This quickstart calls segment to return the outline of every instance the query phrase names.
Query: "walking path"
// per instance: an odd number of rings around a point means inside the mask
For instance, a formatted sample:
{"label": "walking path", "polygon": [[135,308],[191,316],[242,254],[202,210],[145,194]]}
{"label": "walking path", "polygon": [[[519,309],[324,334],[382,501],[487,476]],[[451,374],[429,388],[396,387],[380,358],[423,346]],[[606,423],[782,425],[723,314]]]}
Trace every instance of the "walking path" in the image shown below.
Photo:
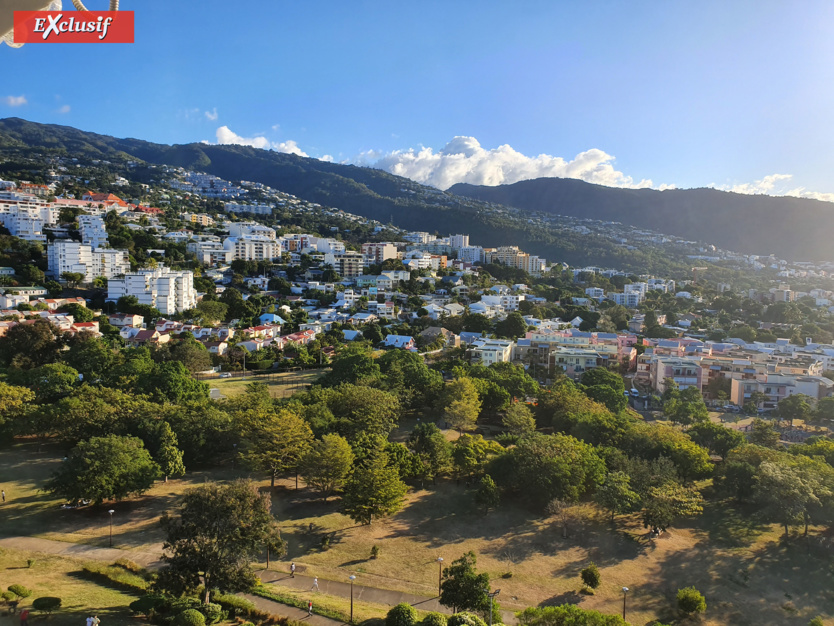
{"label": "walking path", "polygon": [[38,552],[63,556],[103,561],[114,562],[122,558],[127,558],[146,568],[155,569],[161,565],[159,557],[162,551],[161,543],[143,548],[126,550],[115,548],[96,547],[84,544],[59,541],[34,537],[17,536],[0,538],[0,547],[4,547],[21,550]]}
{"label": "walking path", "polygon": [[[429,611],[450,614],[450,610],[439,603],[439,597],[428,597],[397,591],[369,587],[358,584],[353,584],[353,596],[356,601],[362,601],[382,605],[393,606],[400,603],[407,603],[422,611]],[[273,584],[297,590],[310,591],[314,604],[316,590],[313,589],[313,577],[296,574],[293,578],[287,573],[276,572],[271,570],[263,570],[258,574],[264,584]],[[329,580],[318,578],[318,592],[330,595],[347,598],[351,598],[351,584],[347,582]],[[513,611],[502,611],[504,624],[515,624],[516,620]]]}
{"label": "walking path", "polygon": [[[282,604],[272,600],[249,594],[238,594],[242,597],[250,601],[259,609],[275,615],[285,616],[285,617],[314,626],[341,626],[343,622],[315,614],[310,616],[306,610]],[[314,605],[315,611],[315,599],[313,599]]]}
{"label": "walking path", "polygon": [[[0,547],[113,563],[121,558],[127,558],[149,569],[157,569],[160,565],[161,544],[156,550],[149,548],[126,550],[114,548],[105,548],[33,537],[16,536],[0,538]],[[428,597],[397,591],[381,589],[353,584],[353,594],[354,600],[390,606],[405,602],[422,611],[450,612],[448,608],[440,605],[437,597]],[[310,617],[306,611],[257,596],[242,594],[259,608],[268,612],[308,622],[315,626],[334,626],[341,623],[336,620],[317,615]],[[277,585],[296,590],[310,591],[315,610],[315,592],[313,588],[313,577],[296,574],[293,578],[287,573],[264,570],[258,573],[263,583]],[[318,578],[319,593],[347,598],[351,596],[351,583]],[[516,620],[512,611],[503,611],[504,624],[515,624]]]}

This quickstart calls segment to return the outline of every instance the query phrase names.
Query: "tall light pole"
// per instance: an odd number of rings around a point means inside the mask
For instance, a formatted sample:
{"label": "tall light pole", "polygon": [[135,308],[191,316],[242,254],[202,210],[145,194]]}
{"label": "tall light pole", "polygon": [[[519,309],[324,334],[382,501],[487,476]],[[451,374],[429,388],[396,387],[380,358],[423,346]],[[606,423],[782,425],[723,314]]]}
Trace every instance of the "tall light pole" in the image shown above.
{"label": "tall light pole", "polygon": [[627,619],[626,618],[626,600],[627,594],[629,590],[626,586],[622,587],[623,595],[623,620]]}
{"label": "tall light pole", "polygon": [[497,589],[493,592],[489,593],[488,588],[487,589],[487,593],[489,600],[489,605],[488,607],[490,620],[489,621],[490,626],[493,626],[493,606],[494,598],[498,596],[500,592],[500,589]]}
{"label": "tall light pole", "polygon": [[350,602],[351,602],[350,607],[350,623],[353,624],[353,584],[356,577],[355,575],[349,575],[350,585],[350,589],[351,593]]}
{"label": "tall light pole", "polygon": [[113,515],[115,511],[111,508],[108,512],[110,516],[109,525],[109,545],[112,549],[112,525]]}
{"label": "tall light pole", "polygon": [[442,557],[438,557],[437,560],[439,566],[438,583],[438,598],[441,594],[442,569],[442,565],[444,560]]}

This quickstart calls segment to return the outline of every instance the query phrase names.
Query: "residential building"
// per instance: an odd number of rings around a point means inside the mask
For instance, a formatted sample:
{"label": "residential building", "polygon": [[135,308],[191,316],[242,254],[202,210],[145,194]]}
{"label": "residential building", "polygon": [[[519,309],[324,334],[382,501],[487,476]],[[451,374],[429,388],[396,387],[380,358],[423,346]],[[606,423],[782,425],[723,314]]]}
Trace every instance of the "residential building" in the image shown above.
{"label": "residential building", "polygon": [[95,248],[102,248],[108,245],[108,238],[103,218],[96,215],[79,215],[77,219],[79,226],[79,231],[83,243]]}
{"label": "residential building", "polygon": [[193,284],[193,273],[189,271],[176,271],[163,266],[154,269],[147,269],[132,273],[128,273],[121,279],[111,279],[108,283],[108,300],[115,301],[122,296],[133,295],[137,297],[140,304],[145,304],[158,309],[164,315],[172,315],[195,307],[197,303],[197,294]]}
{"label": "residential building", "polygon": [[681,390],[691,387],[696,387],[700,392],[703,388],[703,371],[700,364],[697,360],[670,356],[656,356],[651,366],[651,380],[653,388],[661,394],[665,391],[667,378],[673,380]]}
{"label": "residential building", "polygon": [[48,273],[55,278],[60,278],[63,273],[78,273],[84,275],[84,282],[90,283],[97,277],[101,276],[109,280],[130,271],[129,254],[127,250],[104,248],[94,248],[87,244],[66,240],[57,240],[48,246],[47,254],[48,260]]}
{"label": "residential building", "polygon": [[324,262],[331,265],[338,274],[344,278],[354,278],[361,275],[364,264],[364,258],[362,254],[357,252],[350,251],[340,254],[325,254]]}
{"label": "residential building", "polygon": [[581,377],[583,373],[594,368],[604,366],[604,360],[598,352],[594,350],[581,348],[556,347],[548,354],[548,372],[552,374],[560,370],[568,377],[577,380]]}
{"label": "residential building", "polygon": [[490,339],[475,339],[471,344],[468,352],[472,363],[479,363],[485,366],[500,362],[508,362],[512,361],[513,357],[514,342],[508,340]]}
{"label": "residential building", "polygon": [[416,350],[415,341],[413,337],[409,336],[392,335],[385,336],[384,346],[398,348],[411,351]]}
{"label": "residential building", "polygon": [[202,213],[183,213],[182,216],[183,221],[199,224],[203,226],[209,226],[214,224],[215,220],[210,216],[206,214]]}
{"label": "residential building", "polygon": [[386,260],[398,258],[398,253],[397,246],[392,243],[366,243],[362,245],[362,254],[366,256],[371,264],[379,264]]}

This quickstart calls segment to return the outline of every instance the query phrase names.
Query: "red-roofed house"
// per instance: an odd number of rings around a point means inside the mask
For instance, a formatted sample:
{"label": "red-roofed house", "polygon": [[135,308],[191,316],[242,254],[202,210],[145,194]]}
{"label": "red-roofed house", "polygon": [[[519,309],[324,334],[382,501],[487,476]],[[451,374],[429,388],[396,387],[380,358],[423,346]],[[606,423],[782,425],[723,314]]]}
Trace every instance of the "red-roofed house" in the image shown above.
{"label": "red-roofed house", "polygon": [[129,205],[120,198],[111,193],[96,193],[88,192],[82,196],[82,200],[84,201],[102,204],[116,204],[122,207],[126,207]]}

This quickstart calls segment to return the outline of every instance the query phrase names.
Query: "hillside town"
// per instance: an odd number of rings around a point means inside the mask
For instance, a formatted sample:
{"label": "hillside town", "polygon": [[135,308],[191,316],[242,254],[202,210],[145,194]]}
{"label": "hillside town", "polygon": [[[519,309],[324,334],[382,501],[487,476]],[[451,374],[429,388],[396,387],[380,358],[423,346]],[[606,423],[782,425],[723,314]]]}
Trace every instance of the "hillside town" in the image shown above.
{"label": "hillside town", "polygon": [[[666,330],[665,338],[646,337],[646,295],[670,297],[704,309],[704,297],[691,291],[700,268],[693,268],[693,281],[650,276],[628,278],[628,272],[597,267],[570,268],[565,264],[551,264],[514,246],[481,247],[463,233],[443,237],[425,232],[401,232],[397,240],[347,244],[336,228],[328,235],[282,232],[251,218],[270,215],[278,206],[329,211],[253,182],[236,185],[213,176],[170,169],[172,190],[225,201],[223,213],[182,212],[180,229],[166,229],[162,222],[162,209],[128,202],[113,194],[89,191],[77,199],[53,197],[55,186],[0,181],[0,221],[12,236],[46,245],[47,276],[63,286],[88,284],[106,289],[105,305],[110,310],[127,298],[159,316],[97,311],[95,318],[115,329],[127,346],[159,345],[188,332],[214,356],[217,370],[240,366],[227,358],[231,348],[280,358],[268,361],[277,367],[309,342],[325,340],[324,358],[331,357],[340,337],[347,341],[371,337],[379,348],[436,353],[445,349],[460,350],[472,364],[517,363],[544,383],[563,373],[577,381],[590,368],[615,368],[632,380],[631,400],[636,407],[648,408],[651,394],[663,394],[671,379],[679,389],[697,388],[709,402],[742,408],[754,398],[757,412],[770,411],[789,395],[802,394],[815,400],[834,395],[834,383],[822,374],[834,370],[834,345],[803,338],[799,345],[788,338],[749,342],[729,332],[717,341],[698,331],[698,313],[688,313],[667,324],[665,315],[652,314],[651,325]],[[0,289],[0,336],[15,325],[42,318],[68,333],[102,334],[99,321],[78,320],[62,309],[89,305],[85,298],[48,294],[44,286],[19,284],[12,268],[0,268],[5,286]],[[200,269],[167,268],[164,255],[150,259],[151,266],[135,267],[129,250],[110,247],[107,221],[116,217],[131,229],[149,231],[162,240],[184,245]],[[582,311],[570,317],[536,317],[542,306],[562,306],[525,283],[502,284],[482,272],[484,265],[506,266],[535,281],[552,272],[572,276],[576,289],[566,302]],[[254,295],[271,299],[257,311],[255,325],[239,319],[201,321],[192,317],[207,294],[194,285],[196,275],[201,288],[210,283],[214,299],[229,289],[241,290],[244,302]],[[834,310],[831,290],[794,291],[781,283],[764,294],[751,289],[748,297],[761,303],[787,303],[810,297],[817,308]],[[616,305],[628,311],[623,327],[607,333],[594,326],[601,310]],[[779,277],[826,277],[827,268],[806,268],[801,275],[781,262],[772,263]],[[585,286],[590,277],[621,281],[620,290]],[[511,315],[519,322],[513,333],[495,332]],[[463,330],[473,326],[456,320],[484,320],[479,331]],[[238,202],[254,192],[260,195],[258,203]],[[66,210],[74,211],[75,224],[65,224]],[[380,223],[370,223],[376,233],[386,230]],[[732,286],[717,284],[718,295]]]}

